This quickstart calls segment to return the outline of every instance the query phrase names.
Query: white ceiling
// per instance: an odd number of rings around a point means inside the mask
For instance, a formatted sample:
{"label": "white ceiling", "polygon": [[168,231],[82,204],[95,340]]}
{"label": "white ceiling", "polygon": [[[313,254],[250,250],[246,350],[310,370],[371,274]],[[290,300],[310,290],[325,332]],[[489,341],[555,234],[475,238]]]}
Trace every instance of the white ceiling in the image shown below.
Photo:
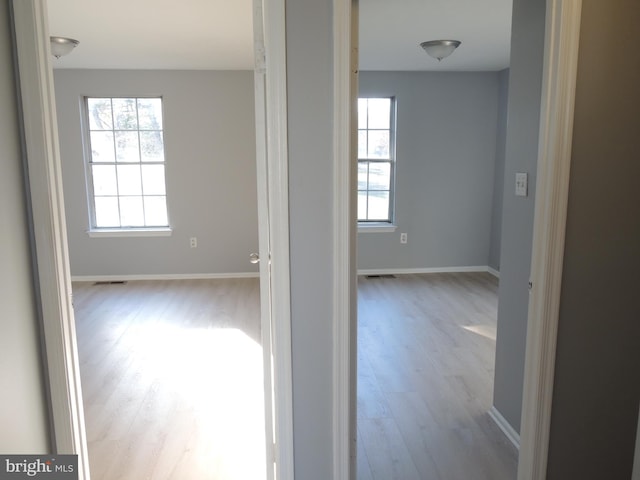
{"label": "white ceiling", "polygon": [[[465,71],[500,70],[509,67],[511,26],[512,0],[360,0],[360,41],[359,50],[361,70],[448,70]],[[419,44],[425,41],[438,39],[460,40],[462,43],[454,53],[440,63],[426,54]]]}
{"label": "white ceiling", "polygon": [[[70,54],[53,62],[55,68],[187,69],[211,69],[224,70],[251,69],[253,64],[252,19],[252,0],[48,0],[50,34],[78,39],[81,44]],[[511,10],[512,0],[360,0],[360,70],[498,70],[508,67],[509,61]],[[440,63],[428,56],[419,46],[419,42],[441,38],[462,40],[462,44],[455,53]]]}
{"label": "white ceiling", "polygon": [[54,61],[54,68],[112,68],[135,69],[213,69],[232,70],[253,68],[252,11],[252,0],[48,0],[49,30],[51,35],[75,38],[81,42],[71,54]]}

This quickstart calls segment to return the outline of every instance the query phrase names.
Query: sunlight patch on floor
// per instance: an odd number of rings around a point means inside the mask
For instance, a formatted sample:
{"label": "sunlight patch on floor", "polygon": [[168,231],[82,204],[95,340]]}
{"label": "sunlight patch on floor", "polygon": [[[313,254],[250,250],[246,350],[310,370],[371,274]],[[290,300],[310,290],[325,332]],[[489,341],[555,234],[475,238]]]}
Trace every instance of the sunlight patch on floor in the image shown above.
{"label": "sunlight patch on floor", "polygon": [[496,327],[489,325],[469,325],[467,326],[463,326],[464,329],[471,332],[485,337],[494,341],[496,340]]}
{"label": "sunlight patch on floor", "polygon": [[197,468],[205,474],[214,471],[216,480],[263,479],[265,475],[264,397],[261,346],[239,329],[211,328],[180,328],[169,324],[158,323],[151,325],[142,325],[135,327],[138,331],[130,338],[135,345],[135,360],[142,375],[160,384],[165,394],[174,395],[178,400],[178,409],[190,411],[194,420],[195,440],[190,441],[190,458],[199,464]]}

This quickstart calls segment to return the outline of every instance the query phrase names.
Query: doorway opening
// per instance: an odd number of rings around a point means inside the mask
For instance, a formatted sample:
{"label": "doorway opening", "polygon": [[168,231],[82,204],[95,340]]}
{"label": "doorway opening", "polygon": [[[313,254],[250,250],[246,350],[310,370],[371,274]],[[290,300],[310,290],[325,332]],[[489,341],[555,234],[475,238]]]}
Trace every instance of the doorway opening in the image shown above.
{"label": "doorway opening", "polygon": [[[45,1],[36,0],[32,2],[12,2],[15,26],[25,129],[25,141],[29,154],[26,161],[30,170],[30,191],[33,208],[39,286],[42,292],[43,334],[46,347],[51,403],[53,445],[58,452],[74,452],[79,454],[79,476],[89,478],[89,469],[75,330],[71,300],[71,290],[64,206],[62,200],[61,162],[58,149],[58,136],[49,53],[48,21]],[[273,418],[273,431],[267,427],[265,443],[269,468],[265,468],[270,479],[276,463],[283,476],[292,470],[292,457],[290,365],[290,350],[287,289],[282,287],[288,283],[288,267],[279,252],[270,257],[268,279],[270,302],[259,302],[264,313],[276,309],[282,322],[270,324],[270,316],[262,315],[262,322],[268,322],[267,328],[261,328],[261,336],[267,335],[268,341],[262,341],[269,367],[265,367],[265,402],[273,398],[274,404],[265,409],[265,419]],[[282,74],[285,68],[280,25],[284,20],[283,5],[277,2],[269,3],[269,17],[264,20],[261,2],[254,2],[253,9],[263,28],[269,32],[270,41],[265,45],[249,42],[251,50],[255,47],[257,56],[264,56],[265,49],[270,54],[271,66],[269,73],[259,67],[261,78]],[[274,117],[286,126],[286,102],[273,102],[274,107],[265,112],[266,99],[274,94],[269,88],[263,91],[262,102],[250,105],[251,113],[255,109],[256,125],[269,126],[272,134],[269,143],[261,146],[262,151],[278,151],[271,144],[271,139],[279,144],[287,144],[280,138],[287,133],[278,125],[273,125]],[[267,232],[275,250],[287,249],[287,243],[279,240],[288,236],[286,219],[279,219],[276,232]],[[287,203],[286,192],[271,187],[269,201],[273,207],[282,209]],[[272,167],[286,161],[286,155],[258,155],[251,153],[254,166],[257,158],[264,163],[271,159]],[[258,174],[258,185],[267,189],[267,167],[263,165]],[[265,136],[256,140],[259,145],[267,140]],[[248,263],[248,251],[241,258]],[[246,96],[252,102],[253,96],[250,91]],[[43,237],[52,242],[40,242]],[[279,447],[274,455],[275,444]],[[272,380],[276,387],[271,389]]]}
{"label": "doorway opening", "polygon": [[[518,478],[525,479],[544,479],[548,445],[557,323],[568,187],[573,108],[581,1],[569,2],[550,0],[546,4],[545,45],[537,168],[536,196],[528,314]],[[352,181],[342,183],[340,192],[355,191],[355,173],[347,160],[355,158],[354,146],[354,116],[346,115],[349,110],[354,111],[356,71],[348,74],[357,42],[357,12],[355,8],[346,22],[338,23],[339,57],[334,64],[343,73],[336,82],[335,106],[342,113],[342,122],[335,131],[350,130],[352,142],[348,142],[341,138],[335,143],[340,154],[336,169],[336,181],[347,175]],[[355,377],[355,331],[353,304],[339,296],[341,317],[353,319],[347,328],[334,321],[335,361],[338,365],[336,405],[338,426],[336,437],[338,443],[346,438],[356,445],[354,382],[348,380]],[[355,218],[355,198],[346,196],[339,202],[342,209],[349,212],[339,217],[336,227],[345,246],[336,249],[347,257],[352,254],[356,236],[354,224],[348,221]],[[337,468],[342,472],[355,472],[355,464],[342,457]],[[348,271],[335,264],[336,277],[344,281],[355,280]],[[348,409],[352,414],[348,421],[339,415]],[[349,7],[348,2],[337,2],[344,9]],[[346,391],[352,403],[345,401]],[[346,98],[352,99],[341,108]],[[351,460],[357,457],[352,449]]]}
{"label": "doorway opening", "polygon": [[[171,49],[157,53],[163,40],[158,27],[171,18],[163,37],[175,35],[182,25],[189,25],[179,45],[189,46],[189,37],[203,26],[197,19],[214,16],[205,4],[183,2],[178,11],[161,10],[137,29],[129,23],[155,9],[153,4],[111,5],[96,16],[93,9],[76,9],[73,23],[63,2],[50,2],[50,28],[59,33],[64,28],[82,41],[72,55],[53,60],[66,218],[72,280],[129,279],[128,285],[95,286],[90,283],[73,283],[77,339],[91,475],[99,479],[125,475],[181,477],[266,478],[265,410],[262,359],[258,278],[242,280],[232,277],[258,277],[257,268],[249,263],[249,254],[258,249],[256,149],[253,58],[252,3],[248,0],[232,8],[216,9],[245,37],[228,39],[228,49],[235,45],[238,69],[225,69],[214,42],[200,54],[211,58],[209,70],[187,61],[176,71]],[[87,228],[86,199],[82,177],[84,133],[77,115],[82,95],[113,97],[161,97],[165,175],[170,236],[145,236],[143,231],[111,237],[92,225]],[[124,169],[132,170],[123,138],[136,140],[122,120],[124,107],[115,98],[112,102],[115,157],[114,166],[95,165],[93,138],[103,123],[94,125],[90,133],[92,169],[85,174],[108,195],[116,188],[122,218],[124,195],[135,196],[131,182],[124,182]],[[110,44],[101,35],[117,24],[124,31],[137,32],[124,49],[115,48],[122,69],[64,68],[70,62],[82,62],[87,52],[95,63]],[[140,49],[147,53],[139,60],[140,68],[123,69]],[[97,177],[97,168],[115,170],[117,181]],[[147,192],[146,157],[142,154],[142,193]],[[196,46],[182,50],[182,58],[189,58]],[[159,65],[155,71],[145,70],[145,61]],[[139,134],[140,151],[145,146],[143,132]],[[109,55],[100,60],[109,67]],[[201,207],[225,205],[226,209]],[[243,422],[243,411],[251,425]]]}
{"label": "doorway opening", "polygon": [[[378,191],[388,186],[394,194],[391,222],[386,231],[370,231],[364,223],[358,226],[358,268],[361,273],[396,274],[398,279],[358,278],[358,415],[358,478],[460,478],[513,479],[517,472],[517,451],[491,419],[498,306],[498,270],[505,155],[507,96],[511,18],[511,1],[496,2],[473,15],[476,32],[486,29],[485,36],[474,37],[467,30],[469,22],[459,11],[449,25],[447,8],[430,7],[438,25],[417,25],[413,36],[437,30],[464,37],[461,48],[440,62],[429,57],[403,32],[414,27],[411,19],[424,18],[422,6],[393,7],[393,11],[362,1],[359,5],[359,51],[358,98],[393,98],[397,128],[382,145],[395,162],[395,175],[377,174]],[[470,58],[467,53],[489,37],[493,37],[494,58]],[[405,19],[401,32],[390,33],[378,27],[392,14]],[[363,114],[358,108],[358,166],[372,139],[364,146]],[[358,171],[358,214],[360,220],[362,171]],[[398,47],[397,55],[384,54]],[[401,464],[401,473],[393,469]]]}

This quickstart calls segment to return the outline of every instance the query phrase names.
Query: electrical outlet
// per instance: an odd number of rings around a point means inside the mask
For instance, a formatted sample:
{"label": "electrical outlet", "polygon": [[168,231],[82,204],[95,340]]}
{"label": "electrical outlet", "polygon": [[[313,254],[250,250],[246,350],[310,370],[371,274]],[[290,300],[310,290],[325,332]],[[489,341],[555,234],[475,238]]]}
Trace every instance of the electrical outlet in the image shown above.
{"label": "electrical outlet", "polygon": [[407,233],[401,233],[400,236],[400,243],[403,244],[407,244]]}
{"label": "electrical outlet", "polygon": [[197,237],[191,237],[190,240],[190,248],[197,248]]}

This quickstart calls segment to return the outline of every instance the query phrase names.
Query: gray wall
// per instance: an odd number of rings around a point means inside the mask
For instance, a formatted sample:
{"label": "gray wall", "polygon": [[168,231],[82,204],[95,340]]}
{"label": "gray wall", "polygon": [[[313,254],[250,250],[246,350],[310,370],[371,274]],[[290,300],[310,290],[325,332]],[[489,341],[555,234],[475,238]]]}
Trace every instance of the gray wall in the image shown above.
{"label": "gray wall", "polygon": [[[545,24],[545,0],[514,0],[513,5],[511,56],[509,80],[505,167],[500,266],[500,278],[494,392],[494,405],[517,432],[520,428],[528,304],[528,284],[530,272],[534,206],[535,178],[537,162],[543,53]],[[529,197],[516,197],[514,193],[516,171],[529,173]]]}
{"label": "gray wall", "polygon": [[491,228],[491,235],[489,257],[488,265],[496,271],[500,271],[500,260],[504,187],[504,183],[506,147],[506,139],[508,100],[509,70],[506,69],[498,73],[499,88],[497,133],[496,142],[496,156],[494,172],[494,181]]}
{"label": "gray wall", "polygon": [[288,103],[291,288],[294,443],[296,478],[308,480],[326,480],[332,477],[332,272],[332,160],[332,8],[330,0],[286,0],[286,11]]}
{"label": "gray wall", "polygon": [[1,272],[0,277],[0,390],[2,397],[0,404],[0,450],[3,454],[44,453],[49,452],[48,435],[48,426],[36,310],[31,270],[29,238],[26,216],[27,209],[22,168],[15,86],[13,75],[8,9],[9,1],[1,0],[0,5],[0,62],[5,68],[0,69],[0,209],[0,257]]}
{"label": "gray wall", "polygon": [[626,480],[631,478],[640,396],[640,310],[638,304],[640,261],[640,206],[638,182],[640,175],[640,91],[640,53],[636,47],[612,52],[607,47],[614,44],[635,45],[640,44],[640,4],[635,0],[585,0],[583,4],[568,212],[550,441],[547,479]]}
{"label": "gray wall", "polygon": [[[472,266],[487,266],[489,262],[493,207],[494,171],[498,133],[500,88],[500,75],[496,72],[450,73],[418,72],[360,72],[359,96],[395,96],[397,101],[397,139],[396,150],[397,164],[395,217],[398,228],[397,232],[363,233],[358,234],[358,269],[394,269]],[[400,244],[400,232],[408,232],[408,244]]]}
{"label": "gray wall", "polygon": [[[103,70],[56,70],[54,74],[63,171],[63,180],[72,276],[160,274],[220,274],[258,271],[248,260],[249,253],[257,250],[257,217],[253,73],[249,71],[125,71]],[[122,96],[145,95],[162,95],[164,100],[164,111],[168,208],[173,235],[169,237],[91,238],[86,234],[89,224],[80,118],[80,98],[87,95]],[[198,247],[192,250],[189,245],[189,237],[198,237]]]}

